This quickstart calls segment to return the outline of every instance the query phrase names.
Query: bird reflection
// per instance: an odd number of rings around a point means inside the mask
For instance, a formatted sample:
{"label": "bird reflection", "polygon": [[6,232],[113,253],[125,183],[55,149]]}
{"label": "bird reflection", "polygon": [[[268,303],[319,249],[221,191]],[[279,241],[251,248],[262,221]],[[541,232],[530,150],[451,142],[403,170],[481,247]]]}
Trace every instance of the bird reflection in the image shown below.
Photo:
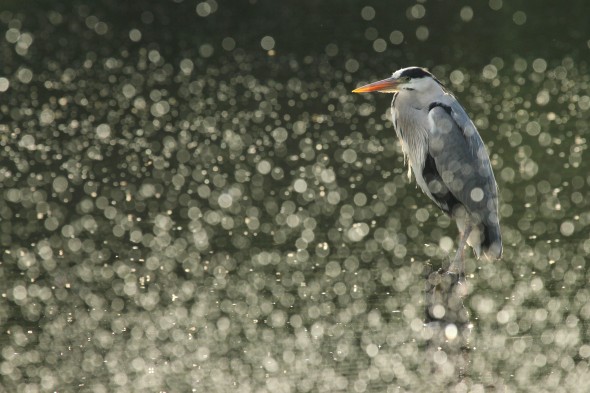
{"label": "bird reflection", "polygon": [[468,310],[462,302],[468,291],[468,283],[455,274],[450,274],[443,269],[433,270],[431,265],[427,265],[425,277],[424,303],[425,315],[424,328],[428,343],[427,350],[433,352],[433,359],[437,359],[434,352],[443,351],[447,359],[454,366],[457,377],[460,381],[467,375],[470,361],[470,354],[472,347],[472,331],[473,327]]}

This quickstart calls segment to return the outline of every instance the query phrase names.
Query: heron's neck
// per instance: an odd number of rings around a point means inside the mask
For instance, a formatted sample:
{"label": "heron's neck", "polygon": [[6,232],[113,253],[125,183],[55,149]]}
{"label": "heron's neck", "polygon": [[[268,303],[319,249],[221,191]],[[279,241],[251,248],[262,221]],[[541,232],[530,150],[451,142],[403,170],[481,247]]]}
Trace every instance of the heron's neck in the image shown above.
{"label": "heron's neck", "polygon": [[404,91],[400,91],[398,99],[399,105],[405,107],[406,109],[423,110],[427,110],[432,102],[442,101],[445,94],[441,89],[430,89],[430,90],[420,93],[414,91],[408,92]]}

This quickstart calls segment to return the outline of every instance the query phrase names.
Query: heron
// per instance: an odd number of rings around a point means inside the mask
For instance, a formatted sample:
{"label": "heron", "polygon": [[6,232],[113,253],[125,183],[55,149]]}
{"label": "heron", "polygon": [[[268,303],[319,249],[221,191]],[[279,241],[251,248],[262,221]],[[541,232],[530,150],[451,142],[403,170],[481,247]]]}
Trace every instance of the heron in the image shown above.
{"label": "heron", "polygon": [[352,93],[365,93],[370,92],[393,93],[391,108],[392,122],[403,151],[404,162],[408,164],[408,177],[411,181],[412,172],[416,182],[425,194],[445,213],[456,221],[460,234],[457,251],[446,272],[464,276],[464,254],[465,244],[471,246],[478,259],[481,255],[488,260],[499,259],[503,251],[499,220],[497,186],[488,154],[480,135],[465,110],[449,90],[430,72],[420,67],[409,67],[398,70],[390,77],[355,89]]}

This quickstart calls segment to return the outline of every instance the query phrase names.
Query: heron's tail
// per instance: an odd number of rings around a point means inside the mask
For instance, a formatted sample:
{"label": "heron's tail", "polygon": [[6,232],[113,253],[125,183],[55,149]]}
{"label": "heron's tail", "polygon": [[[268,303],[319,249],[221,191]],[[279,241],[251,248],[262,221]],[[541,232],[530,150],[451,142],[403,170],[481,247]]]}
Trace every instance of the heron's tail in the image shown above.
{"label": "heron's tail", "polygon": [[481,247],[482,254],[487,258],[491,260],[501,258],[503,249],[501,236],[499,224],[497,222],[489,225],[484,225],[483,236]]}

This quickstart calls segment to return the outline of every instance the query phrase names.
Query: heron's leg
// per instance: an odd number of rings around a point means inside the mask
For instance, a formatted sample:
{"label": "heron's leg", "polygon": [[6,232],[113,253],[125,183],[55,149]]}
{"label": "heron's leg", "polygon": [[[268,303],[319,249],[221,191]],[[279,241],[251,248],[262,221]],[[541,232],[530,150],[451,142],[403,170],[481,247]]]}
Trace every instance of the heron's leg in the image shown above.
{"label": "heron's leg", "polygon": [[462,234],[456,254],[454,259],[451,263],[447,272],[457,274],[460,276],[464,273],[463,259],[465,246],[472,229],[471,223],[467,220],[464,231]]}

